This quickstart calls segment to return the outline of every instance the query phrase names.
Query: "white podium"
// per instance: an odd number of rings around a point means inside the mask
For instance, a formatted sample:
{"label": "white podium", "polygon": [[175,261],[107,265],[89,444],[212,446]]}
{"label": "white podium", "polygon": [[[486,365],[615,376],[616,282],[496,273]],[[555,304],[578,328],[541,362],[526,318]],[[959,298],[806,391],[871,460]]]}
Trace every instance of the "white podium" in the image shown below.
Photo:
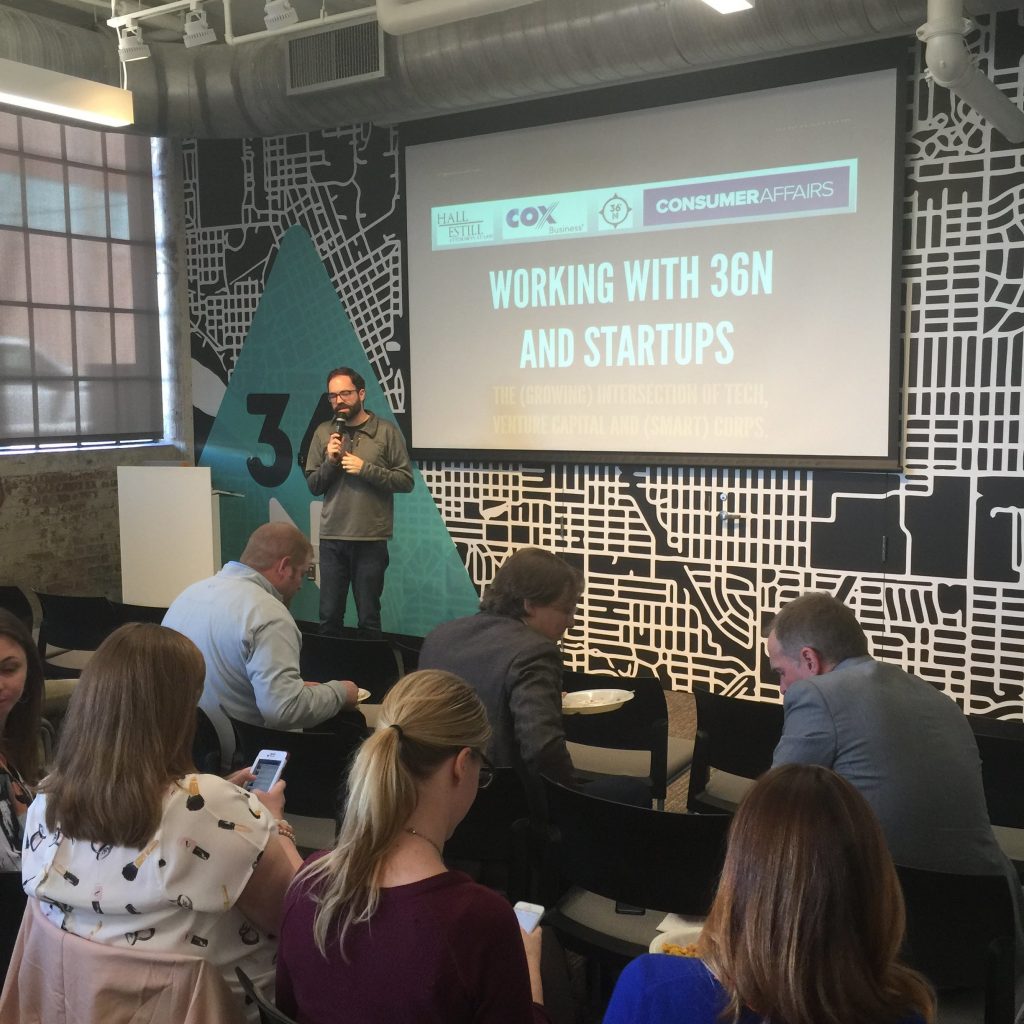
{"label": "white podium", "polygon": [[138,467],[121,466],[117,469],[122,573],[122,595],[125,603],[166,608],[189,584],[215,574],[221,566],[219,499],[212,489],[211,472],[208,467],[156,466]]}

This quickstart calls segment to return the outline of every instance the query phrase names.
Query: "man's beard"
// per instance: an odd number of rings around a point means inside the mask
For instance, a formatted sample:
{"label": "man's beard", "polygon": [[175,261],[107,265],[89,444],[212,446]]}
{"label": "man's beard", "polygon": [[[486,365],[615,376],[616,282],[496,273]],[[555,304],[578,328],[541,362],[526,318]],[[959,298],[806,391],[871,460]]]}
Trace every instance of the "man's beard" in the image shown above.
{"label": "man's beard", "polygon": [[360,415],[363,410],[363,402],[357,398],[349,405],[347,409],[341,410],[336,410],[335,415],[344,417],[347,420],[351,419]]}

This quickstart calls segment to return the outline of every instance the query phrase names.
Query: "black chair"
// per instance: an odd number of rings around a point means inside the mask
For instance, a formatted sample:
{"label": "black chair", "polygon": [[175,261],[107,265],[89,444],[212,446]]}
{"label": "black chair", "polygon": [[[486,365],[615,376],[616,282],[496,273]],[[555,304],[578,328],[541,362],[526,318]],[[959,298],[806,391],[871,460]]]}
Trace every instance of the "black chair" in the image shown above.
{"label": "black chair", "polygon": [[1022,782],[1022,767],[1024,763],[1024,722],[994,719],[981,716],[968,716],[981,757],[983,782],[989,818],[1000,846],[1014,864],[1020,878],[1024,883],[1024,786]]}
{"label": "black chair", "polygon": [[247,976],[241,968],[236,967],[235,971],[247,1001],[255,1003],[257,1007],[261,1024],[296,1024],[295,1020],[279,1010],[268,1000],[262,994],[256,987],[252,980]]}
{"label": "black chair", "polygon": [[[569,948],[596,956],[610,966],[621,967],[628,960],[647,951],[666,912],[690,916],[707,916],[725,856],[730,816],[677,814],[622,804],[598,798],[544,779],[549,835],[547,891],[542,894],[550,909],[544,921],[554,927]],[[555,872],[563,883],[555,883]]]}
{"label": "black chair", "polygon": [[35,591],[42,613],[38,642],[46,676],[50,678],[77,678],[92,652],[96,650],[107,636],[121,624],[107,598],[102,596],[81,596],[59,595]]}
{"label": "black chair", "polygon": [[31,590],[16,584],[0,585],[0,607],[12,613],[23,623],[30,633],[34,633],[41,619],[41,610],[38,600]]}
{"label": "black chair", "polygon": [[166,607],[151,606],[125,603],[114,601],[110,601],[112,611],[119,624],[141,622],[157,624],[161,624],[167,611]]}
{"label": "black chair", "polygon": [[50,765],[56,747],[57,733],[53,724],[47,717],[41,717],[40,722],[39,744],[42,757],[42,765]]}
{"label": "black chair", "polygon": [[782,734],[784,716],[783,705],[730,697],[699,688],[694,690],[697,722],[693,759],[690,771],[687,807],[691,813],[732,813],[755,779],[771,767],[774,751]]}
{"label": "black chair", "polygon": [[323,682],[333,679],[348,679],[370,692],[372,701],[379,704],[387,692],[399,678],[401,667],[390,644],[386,640],[356,639],[318,634],[303,634],[300,656],[300,672],[305,680]]}
{"label": "black chair", "polygon": [[472,806],[444,847],[444,861],[470,872],[481,882],[504,892],[511,902],[533,898],[536,862],[531,842],[533,835],[526,793],[518,773],[512,767],[496,767],[491,785],[479,791]]}
{"label": "black chair", "polygon": [[634,697],[612,713],[563,715],[563,724],[574,762],[578,768],[610,774],[632,776],[646,780],[650,788],[652,800],[659,809],[663,808],[669,784],[684,773],[692,761],[694,745],[690,740],[668,736],[668,713],[664,691],[659,680],[653,677],[628,678],[567,671],[563,675],[563,688],[567,691],[610,688],[632,690]]}
{"label": "black chair", "polygon": [[404,676],[418,669],[419,658],[424,638],[406,636],[392,638],[391,643],[400,663],[400,676]]}
{"label": "black chair", "polygon": [[286,813],[296,832],[298,845],[309,850],[330,846],[343,810],[345,783],[352,758],[367,735],[366,729],[350,722],[333,720],[330,731],[294,732],[268,728],[230,719],[236,738],[236,747],[243,753],[244,763],[253,764],[262,749],[286,750],[290,755],[282,776],[286,783]]}
{"label": "black chair", "polygon": [[973,1021],[988,1024],[1010,1024],[1014,1020],[1015,982],[1014,948],[1015,942],[1015,912],[1006,875],[962,875],[930,871],[896,865],[906,905],[907,928],[903,954],[908,963],[927,977],[939,994],[939,1021]]}
{"label": "black chair", "polygon": [[220,774],[222,759],[222,754],[220,742],[216,729],[209,717],[203,709],[197,706],[196,711],[196,730],[193,743],[192,756],[194,765],[199,772],[211,774]]}

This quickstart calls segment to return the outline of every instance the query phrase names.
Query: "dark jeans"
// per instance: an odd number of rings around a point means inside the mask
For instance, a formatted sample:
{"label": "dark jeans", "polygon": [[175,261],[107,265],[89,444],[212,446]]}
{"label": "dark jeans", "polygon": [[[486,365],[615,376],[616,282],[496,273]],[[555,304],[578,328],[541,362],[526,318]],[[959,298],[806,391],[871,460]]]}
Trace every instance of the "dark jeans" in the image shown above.
{"label": "dark jeans", "polygon": [[380,602],[389,556],[386,540],[366,541],[352,541],[320,539],[320,609],[321,633],[342,635],[348,591],[351,583],[355,603],[360,633],[370,638],[378,638],[382,636]]}

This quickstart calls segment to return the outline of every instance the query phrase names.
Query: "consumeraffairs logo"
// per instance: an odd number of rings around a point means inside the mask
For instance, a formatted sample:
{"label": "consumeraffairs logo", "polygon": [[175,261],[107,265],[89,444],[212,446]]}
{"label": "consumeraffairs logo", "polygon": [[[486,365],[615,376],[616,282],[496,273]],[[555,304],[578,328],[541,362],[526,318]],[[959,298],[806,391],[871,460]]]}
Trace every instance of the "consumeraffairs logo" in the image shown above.
{"label": "consumeraffairs logo", "polygon": [[650,226],[708,222],[723,220],[757,220],[775,216],[809,215],[851,211],[856,208],[854,162],[762,172],[717,179],[674,183],[644,189],[644,226]]}

